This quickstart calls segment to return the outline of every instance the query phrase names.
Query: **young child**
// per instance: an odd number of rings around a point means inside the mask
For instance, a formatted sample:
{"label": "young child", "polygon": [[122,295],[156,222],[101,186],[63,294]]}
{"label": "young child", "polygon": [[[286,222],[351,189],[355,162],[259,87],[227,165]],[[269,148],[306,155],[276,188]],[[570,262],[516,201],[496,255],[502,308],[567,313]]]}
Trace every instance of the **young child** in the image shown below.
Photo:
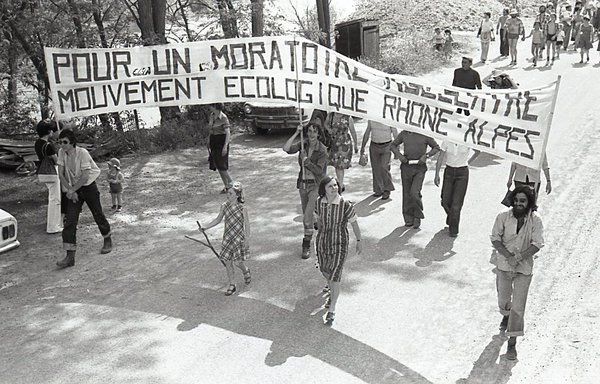
{"label": "young child", "polygon": [[[545,27],[546,45],[546,49],[547,57],[546,62],[549,63],[551,56],[552,58],[552,62],[554,62],[556,52],[558,25],[556,22],[556,16],[555,12],[550,14],[550,19]],[[550,52],[552,49],[552,53]]]}
{"label": "young child", "polygon": [[556,47],[557,45],[556,54],[556,58],[559,59],[560,57],[560,53],[561,47],[562,47],[565,40],[565,36],[564,27],[562,23],[558,23],[558,31],[556,37]]}
{"label": "young child", "polygon": [[532,30],[526,38],[532,37],[533,65],[535,68],[537,65],[537,61],[539,54],[540,56],[541,48],[543,45],[543,32],[541,29],[541,25],[539,22],[535,22]]}
{"label": "young child", "polygon": [[225,295],[229,296],[236,292],[236,286],[234,283],[234,264],[242,271],[245,283],[250,285],[251,279],[250,270],[244,263],[248,256],[249,250],[250,230],[248,214],[244,202],[242,185],[238,182],[234,182],[231,188],[227,191],[226,200],[221,206],[218,216],[212,221],[206,225],[203,229],[209,229],[217,225],[224,219],[225,223],[221,250],[219,259],[225,264],[229,284]]}
{"label": "young child", "polygon": [[434,29],[435,33],[432,39],[432,41],[434,45],[435,50],[441,52],[443,49],[446,38],[445,37],[442,33],[441,29],[438,27]]}
{"label": "young child", "polygon": [[444,33],[445,37],[444,48],[444,52],[446,56],[446,58],[450,58],[452,55],[453,46],[452,48],[453,38],[450,29],[445,29]]}
{"label": "young child", "polygon": [[120,169],[120,160],[116,158],[112,158],[107,162],[108,168],[108,172],[107,176],[109,184],[112,202],[112,209],[117,212],[121,212],[122,208],[122,191],[123,189],[122,184],[124,180],[124,177]]}
{"label": "young child", "polygon": [[594,36],[594,27],[590,23],[590,18],[587,14],[583,16],[583,21],[578,30],[577,34],[579,38],[576,44],[576,48],[580,48],[580,54],[581,58],[580,63],[584,63],[584,53],[587,58],[586,62],[589,62],[589,49],[593,48]]}

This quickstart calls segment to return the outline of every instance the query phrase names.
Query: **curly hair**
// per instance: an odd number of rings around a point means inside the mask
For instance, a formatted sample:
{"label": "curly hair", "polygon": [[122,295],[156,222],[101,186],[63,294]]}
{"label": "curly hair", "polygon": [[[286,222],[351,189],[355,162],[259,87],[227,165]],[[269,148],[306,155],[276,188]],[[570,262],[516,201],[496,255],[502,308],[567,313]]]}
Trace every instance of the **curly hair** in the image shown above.
{"label": "curly hair", "polygon": [[537,210],[536,199],[536,194],[535,190],[531,187],[527,185],[521,185],[516,187],[511,193],[510,198],[510,203],[511,207],[514,207],[514,199],[517,194],[521,193],[525,194],[528,200],[528,204],[527,208],[532,212]]}

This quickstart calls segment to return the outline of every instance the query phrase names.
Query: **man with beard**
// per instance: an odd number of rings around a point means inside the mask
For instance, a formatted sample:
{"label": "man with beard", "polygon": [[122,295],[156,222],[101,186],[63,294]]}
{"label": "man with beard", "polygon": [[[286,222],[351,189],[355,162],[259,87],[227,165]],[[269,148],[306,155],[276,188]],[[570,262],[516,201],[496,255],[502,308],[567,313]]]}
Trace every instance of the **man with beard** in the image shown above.
{"label": "man with beard", "polygon": [[289,154],[299,153],[298,158],[298,162],[300,166],[300,170],[297,181],[297,186],[300,196],[303,216],[304,236],[302,243],[302,258],[307,260],[310,256],[310,246],[315,224],[314,219],[315,204],[318,196],[318,189],[321,179],[325,176],[327,167],[328,153],[325,145],[318,140],[319,128],[315,125],[311,123],[306,128],[304,141],[296,140],[301,134],[304,127],[300,124],[291,138],[289,138],[283,147],[284,151]]}
{"label": "man with beard", "polygon": [[524,335],[524,314],[528,292],[532,277],[533,257],[544,245],[542,220],[536,212],[536,200],[534,190],[527,185],[516,186],[511,195],[512,207],[508,210],[501,212],[496,218],[490,238],[495,250],[495,260],[497,280],[498,306],[503,317],[499,329],[509,337],[506,357],[509,361],[517,359],[516,338]]}

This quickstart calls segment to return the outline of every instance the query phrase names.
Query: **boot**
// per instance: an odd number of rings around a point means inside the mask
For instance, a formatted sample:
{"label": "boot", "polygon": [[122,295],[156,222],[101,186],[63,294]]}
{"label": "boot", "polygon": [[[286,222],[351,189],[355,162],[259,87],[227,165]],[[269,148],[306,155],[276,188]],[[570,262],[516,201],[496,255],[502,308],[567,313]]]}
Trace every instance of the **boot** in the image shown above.
{"label": "boot", "polygon": [[74,266],[75,260],[75,251],[73,250],[68,250],[65,258],[57,262],[56,264],[58,267],[58,269],[63,269],[69,267]]}
{"label": "boot", "polygon": [[510,337],[508,343],[508,345],[506,355],[507,360],[515,360],[517,359],[516,342],[516,337]]}
{"label": "boot", "polygon": [[311,238],[309,237],[304,237],[302,243],[302,259],[306,259],[310,258],[310,248]]}
{"label": "boot", "polygon": [[111,252],[112,250],[112,241],[110,236],[105,238],[104,237],[104,242],[103,246],[100,251],[101,254],[106,254]]}

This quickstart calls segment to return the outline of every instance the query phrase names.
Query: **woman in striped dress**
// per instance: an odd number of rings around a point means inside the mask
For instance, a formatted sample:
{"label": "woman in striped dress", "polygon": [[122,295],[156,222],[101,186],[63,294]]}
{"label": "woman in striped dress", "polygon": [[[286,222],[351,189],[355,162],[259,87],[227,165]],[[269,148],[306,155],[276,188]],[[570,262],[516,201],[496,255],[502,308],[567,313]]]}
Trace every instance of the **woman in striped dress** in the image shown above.
{"label": "woman in striped dress", "polygon": [[225,295],[229,296],[236,292],[236,286],[234,283],[234,264],[241,270],[244,278],[245,284],[249,284],[251,281],[250,269],[244,263],[248,256],[249,250],[249,241],[250,235],[249,220],[244,201],[242,186],[240,182],[234,182],[231,187],[227,192],[227,200],[222,204],[218,217],[202,228],[205,230],[214,227],[224,219],[225,223],[222,243],[222,247],[219,258],[222,261],[226,268],[229,285]]}
{"label": "woman in striped dress", "polygon": [[321,272],[326,279],[331,293],[326,304],[329,308],[325,321],[325,325],[332,325],[334,318],[336,305],[340,292],[340,284],[343,267],[348,252],[349,238],[348,223],[350,223],[357,241],[356,246],[356,253],[360,254],[362,250],[361,243],[361,235],[354,208],[354,204],[346,200],[339,194],[340,188],[338,181],[334,177],[327,176],[319,183],[319,197],[315,209],[318,229],[316,241],[317,258]]}

